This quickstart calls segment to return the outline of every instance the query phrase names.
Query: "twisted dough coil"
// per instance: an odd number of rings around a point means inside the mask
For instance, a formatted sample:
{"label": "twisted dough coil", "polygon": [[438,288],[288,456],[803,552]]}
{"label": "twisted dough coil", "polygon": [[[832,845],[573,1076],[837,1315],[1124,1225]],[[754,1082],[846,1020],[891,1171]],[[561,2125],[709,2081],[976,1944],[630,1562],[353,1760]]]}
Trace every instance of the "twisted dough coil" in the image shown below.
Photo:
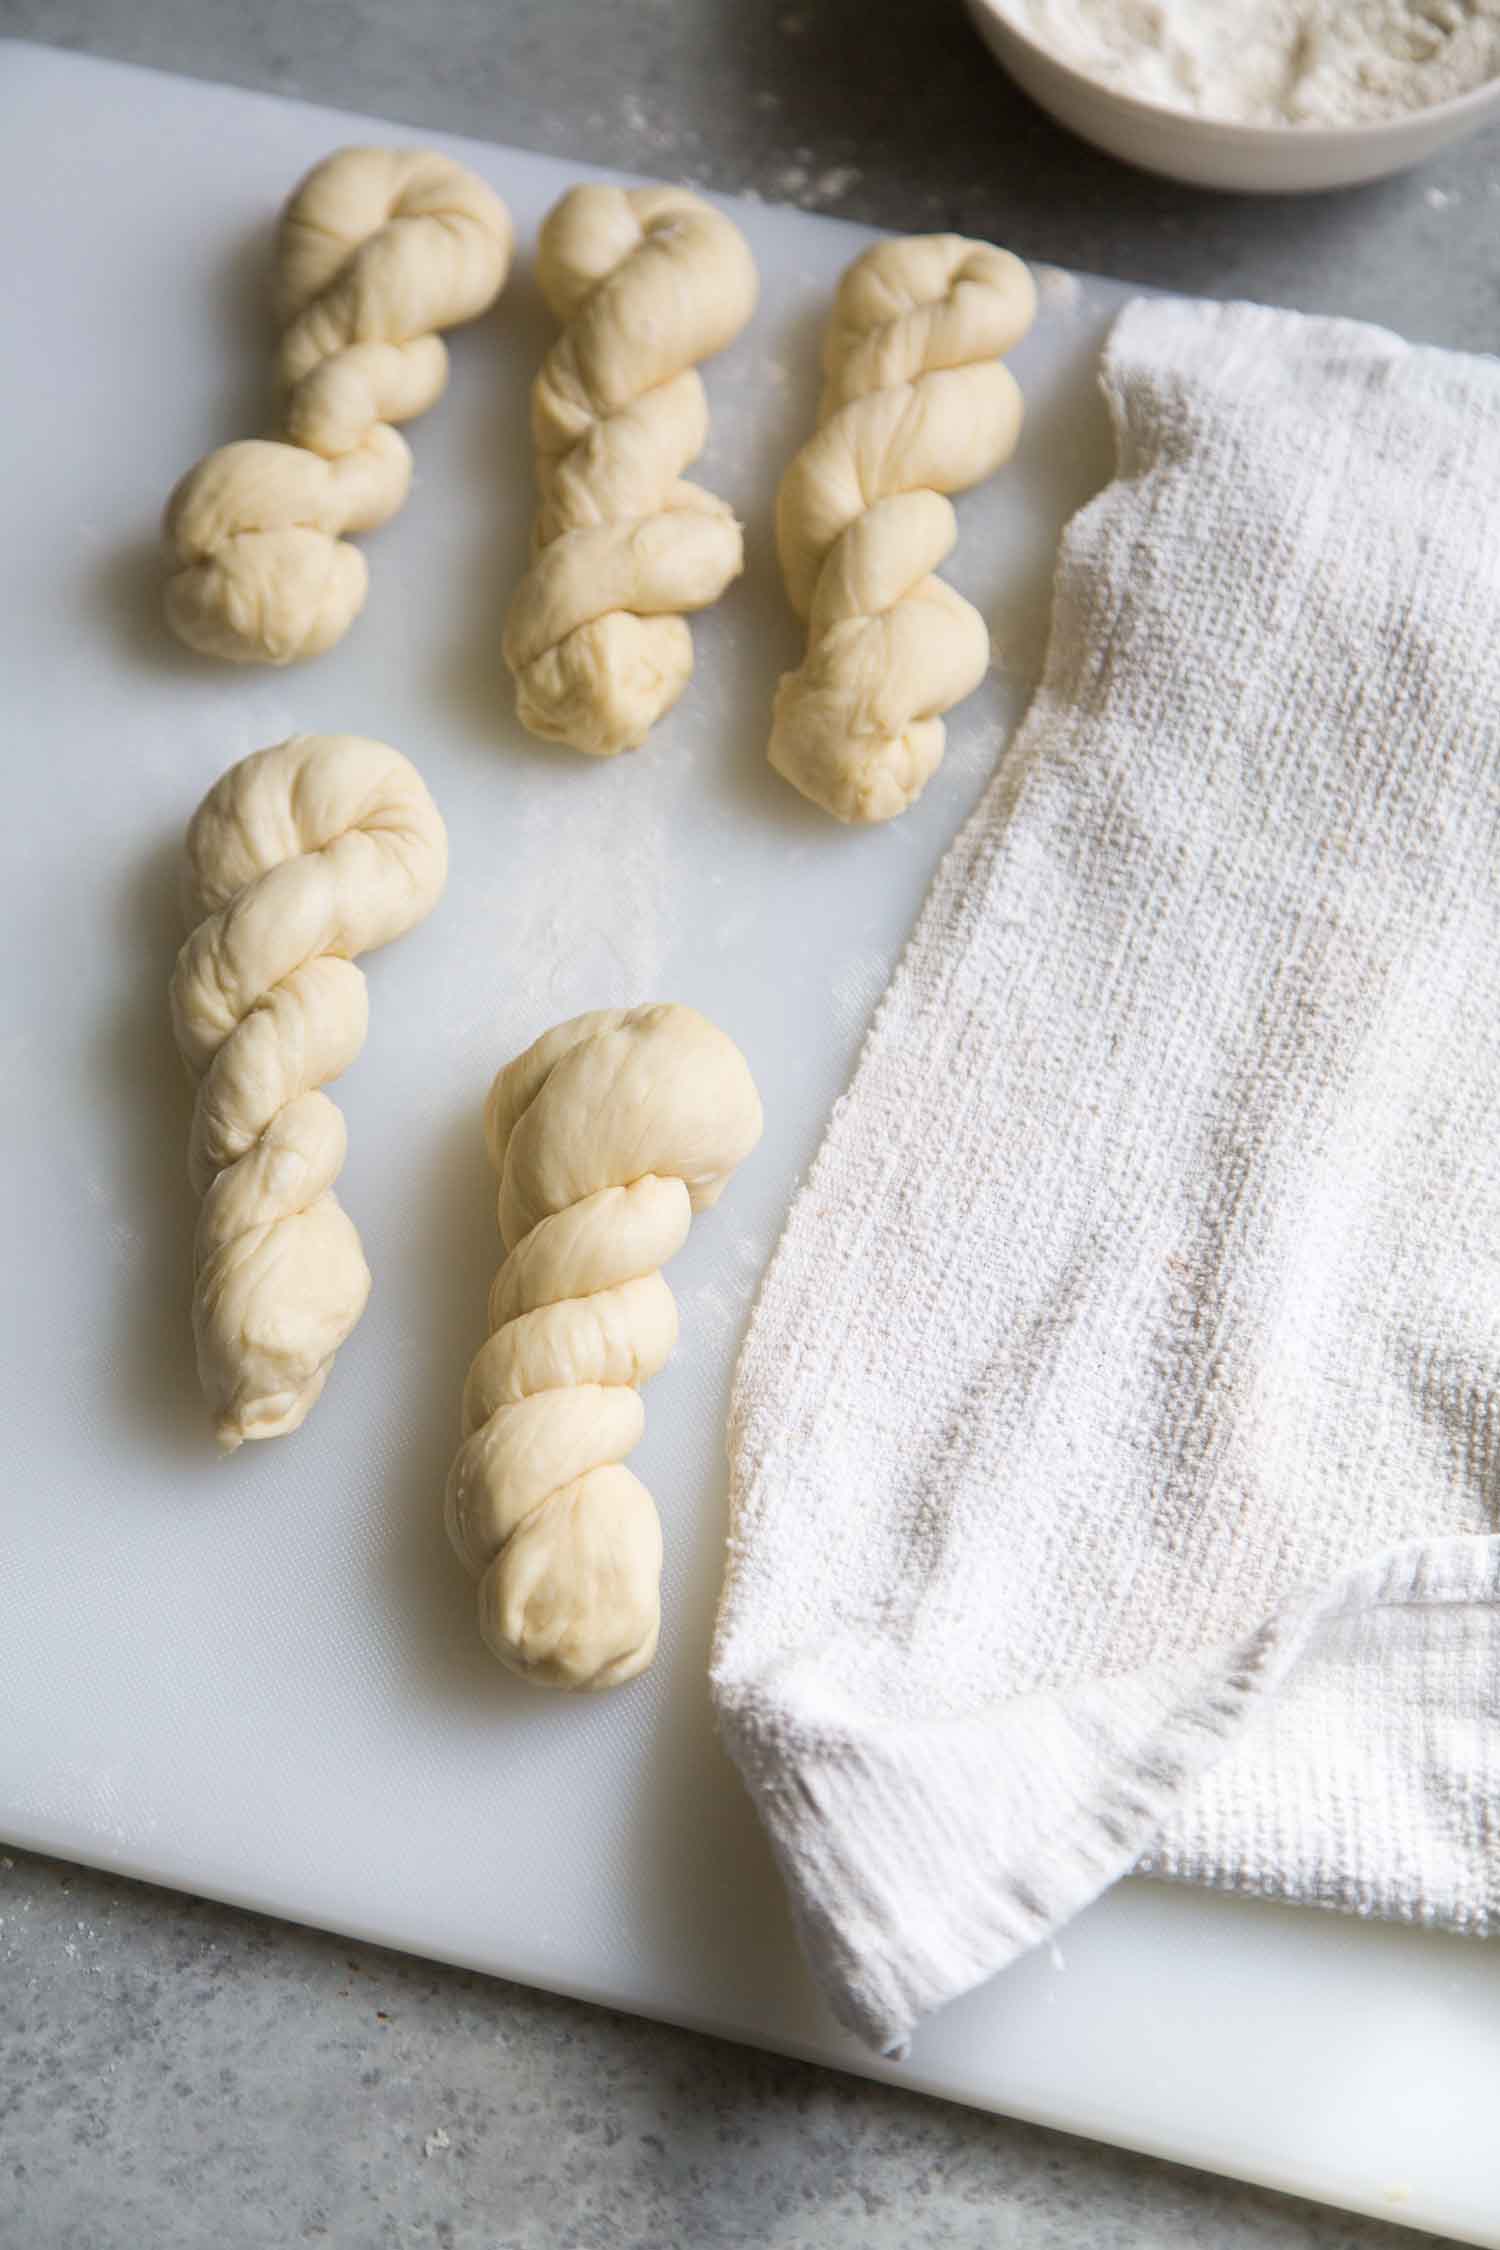
{"label": "twisted dough coil", "polygon": [[190,1175],[202,1199],[195,1243],[193,1317],[200,1375],[222,1448],[295,1430],[321,1393],[335,1352],[363,1312],[371,1281],[356,1230],[332,1192],[347,1149],[342,1114],[318,1088],[339,1074],[362,1048],[367,1024],[366,982],[352,957],[403,933],[429,913],[444,885],[447,852],[445,828],[418,774],[394,749],[358,737],[308,735],[258,752],[227,770],[200,805],[187,832],[184,901],[190,933],[180,952],[170,989],[174,1033],[197,1088],[190,1147]]}
{"label": "twisted dough coil", "polygon": [[490,1293],[490,1336],[470,1366],[463,1399],[463,1439],[447,1484],[448,1537],[479,1583],[480,1632],[503,1663],[535,1683],[573,1688],[614,1687],[646,1668],[654,1654],[659,1626],[660,1526],[650,1494],[622,1464],[645,1428],[638,1386],[667,1362],[678,1335],[675,1302],[658,1269],[683,1245],[693,1212],[708,1208],[761,1135],[761,1106],[746,1063],[729,1038],[691,1008],[669,1005],[587,1013],[550,1031],[497,1075],[486,1106],[486,1139],[499,1180],[499,1228],[507,1254]]}
{"label": "twisted dough coil", "polygon": [[369,580],[366,560],[342,535],[376,528],[400,509],[412,479],[411,451],[393,425],[426,411],[446,387],[449,355],[437,331],[474,318],[491,306],[505,280],[513,245],[505,205],[481,179],[441,154],[397,149],[353,148],[334,153],[305,178],[284,209],[277,244],[277,301],[282,328],[278,366],[283,439],[230,443],[207,456],[175,487],[164,524],[174,568],[165,594],[167,619],[180,638],[201,652],[231,661],[282,664],[321,653],[338,641],[363,605]]}
{"label": "twisted dough coil", "polygon": [[1006,252],[955,235],[883,241],[854,262],[842,279],[824,349],[825,384],[818,429],[789,466],[777,497],[777,540],[789,598],[808,626],[808,650],[800,670],[783,676],[775,701],[769,762],[805,795],[844,822],[874,822],[894,817],[913,802],[941,761],[946,736],[941,714],[974,690],[989,664],[989,636],[981,615],[933,573],[956,544],[957,520],[947,496],[984,480],[1009,457],[1020,431],[1022,394],[998,358],[1024,336],[1034,316],[1035,291],[1026,267]]}
{"label": "twisted dough coil", "polygon": [[682,614],[712,604],[743,568],[741,530],[725,504],[681,475],[706,442],[709,409],[695,363],[723,349],[752,317],[759,285],[748,245],[729,220],[697,197],[671,186],[632,190],[586,184],[567,193],[546,218],[538,246],[538,277],[550,306],[567,325],[534,385],[532,418],[541,498],[531,568],[515,594],[505,628],[504,654],[517,683],[519,716],[532,733],[600,757],[638,746],[683,691],[693,671],[692,637]]}

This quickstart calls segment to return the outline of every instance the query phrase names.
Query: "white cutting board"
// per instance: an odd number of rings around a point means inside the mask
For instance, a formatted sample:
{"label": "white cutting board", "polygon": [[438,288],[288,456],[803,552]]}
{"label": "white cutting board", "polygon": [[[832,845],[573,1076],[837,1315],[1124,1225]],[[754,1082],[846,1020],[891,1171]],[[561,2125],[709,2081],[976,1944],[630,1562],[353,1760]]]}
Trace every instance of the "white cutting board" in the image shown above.
{"label": "white cutting board", "polygon": [[[1042,320],[1014,361],[1031,403],[1018,461],[964,503],[954,578],[993,618],[1000,673],[953,721],[949,760],[914,814],[875,832],[849,835],[803,805],[763,764],[769,691],[797,642],[773,569],[769,518],[776,475],[813,412],[817,332],[837,273],[867,236],[829,219],[740,205],[765,281],[757,324],[709,374],[715,434],[701,473],[747,520],[748,573],[717,612],[696,624],[698,682],[644,753],[603,766],[531,744],[516,728],[498,653],[503,606],[523,560],[530,495],[526,385],[550,332],[526,260],[543,210],[583,168],[449,139],[510,201],[524,255],[496,316],[457,339],[450,395],[413,429],[418,481],[402,517],[370,541],[371,601],[342,647],[305,670],[236,672],[187,657],[159,628],[155,520],[170,484],[208,446],[258,429],[271,341],[256,291],[274,208],[303,168],[341,141],[424,137],[290,103],[13,45],[0,45],[0,422],[9,456],[0,597],[7,800],[0,844],[0,1106],[6,1274],[0,1393],[9,1469],[0,1506],[0,1832],[16,1842],[764,2044],[1488,2243],[1500,2243],[1500,1949],[1147,1885],[1122,1887],[1044,1950],[929,2024],[901,2069],[872,2063],[820,2013],[796,1953],[770,1857],[712,1731],[703,1675],[725,1523],[723,1416],[734,1351],[761,1267],[941,852],[978,793],[1038,671],[1056,533],[1109,468],[1092,361],[1120,288],[1044,276]],[[493,1068],[547,1024],[584,1007],[657,997],[697,1003],[744,1045],[766,1098],[766,1140],[673,1267],[685,1341],[650,1392],[638,1468],[660,1501],[668,1542],[662,1656],[645,1682],[603,1701],[554,1700],[514,1685],[484,1653],[439,1517],[461,1386],[497,1254],[478,1108]],[[229,760],[299,728],[386,736],[418,761],[451,827],[452,880],[433,920],[371,962],[371,1038],[339,1092],[351,1143],[342,1192],[366,1239],[375,1296],[304,1432],[215,1461],[189,1364],[186,1100],[165,1020],[177,837],[199,795]]]}

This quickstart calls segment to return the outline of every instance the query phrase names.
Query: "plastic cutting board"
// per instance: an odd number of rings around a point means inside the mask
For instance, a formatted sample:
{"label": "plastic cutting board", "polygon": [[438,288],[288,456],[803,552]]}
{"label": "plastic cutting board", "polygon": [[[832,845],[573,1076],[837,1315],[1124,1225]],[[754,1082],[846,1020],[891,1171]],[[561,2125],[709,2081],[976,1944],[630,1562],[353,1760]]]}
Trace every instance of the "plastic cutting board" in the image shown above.
{"label": "plastic cutting board", "polygon": [[[524,559],[531,498],[526,386],[552,329],[526,258],[545,207],[588,168],[442,138],[508,198],[523,254],[495,316],[457,336],[449,395],[412,429],[418,480],[404,513],[372,539],[369,607],[333,654],[290,673],[215,668],[176,649],[159,626],[158,510],[175,478],[209,446],[262,427],[272,336],[258,291],[274,210],[308,164],[349,139],[441,139],[232,90],[9,44],[0,48],[1,423],[8,459],[0,627],[8,799],[0,842],[0,1110],[5,1278],[0,1380],[0,1835],[40,1849],[763,2044],[1482,2242],[1500,2243],[1500,1948],[1160,1887],[1127,1883],[1044,1949],[928,2024],[899,2070],[859,2054],[820,2013],[795,1949],[770,1856],[711,1728],[704,1671],[725,1521],[722,1421],[735,1348],[763,1262],[937,862],[1006,742],[1039,666],[1058,528],[1109,472],[1093,362],[1120,287],[1044,274],[1040,323],[1015,358],[1030,414],[1016,463],[963,503],[953,578],[995,622],[997,673],[953,721],[949,759],[916,811],[881,831],[847,834],[801,803],[764,765],[769,691],[797,645],[770,549],[774,481],[814,411],[817,338],[835,277],[868,236],[839,222],[746,202],[736,208],[764,275],[757,323],[707,374],[715,427],[700,473],[747,521],[747,575],[696,630],[697,682],[645,751],[603,766],[531,744],[517,728],[498,650],[504,603]],[[656,996],[701,1005],[745,1047],[766,1098],[766,1140],[671,1270],[684,1321],[679,1358],[647,1391],[648,1436],[633,1462],[661,1503],[668,1545],[662,1656],[646,1682],[602,1701],[559,1701],[515,1687],[483,1651],[439,1518],[461,1384],[498,1254],[478,1108],[496,1065],[550,1022],[582,1008]],[[299,728],[367,731],[415,758],[449,821],[454,855],[446,901],[425,927],[370,960],[371,1036],[339,1090],[351,1147],[341,1189],[376,1274],[372,1303],[304,1432],[218,1464],[207,1440],[188,1352],[187,1104],[165,1014],[179,833],[203,789],[231,759]]]}

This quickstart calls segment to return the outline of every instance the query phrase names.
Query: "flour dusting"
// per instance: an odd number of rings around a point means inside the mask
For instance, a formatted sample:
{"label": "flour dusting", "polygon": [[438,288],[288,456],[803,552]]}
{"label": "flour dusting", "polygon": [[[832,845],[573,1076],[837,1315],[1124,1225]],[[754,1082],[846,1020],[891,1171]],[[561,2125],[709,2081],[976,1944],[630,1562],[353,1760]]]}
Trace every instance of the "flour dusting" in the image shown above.
{"label": "flour dusting", "polygon": [[830,989],[836,1027],[844,1039],[861,1039],[888,983],[893,965],[887,954],[867,948],[855,954],[842,964],[831,980]]}
{"label": "flour dusting", "polygon": [[859,167],[848,164],[830,166],[812,182],[808,196],[809,203],[821,206],[842,200],[863,178]]}
{"label": "flour dusting", "polygon": [[635,1005],[658,999],[676,925],[668,860],[666,788],[653,789],[646,752],[567,774],[567,786],[520,796],[482,892],[473,941],[482,944],[493,971],[484,1005],[456,1028],[459,1046],[480,1050],[490,1071],[547,1027],[585,1009]]}
{"label": "flour dusting", "polygon": [[1216,120],[1245,124],[1322,128],[1351,126],[1399,117],[1476,89],[1500,73],[1500,0],[1010,0],[1018,25],[1068,64],[1125,95]]}
{"label": "flour dusting", "polygon": [[1040,306],[1047,313],[1065,316],[1079,311],[1083,302],[1083,286],[1078,277],[1067,270],[1044,264],[1033,264],[1030,268],[1037,290]]}
{"label": "flour dusting", "polygon": [[654,119],[637,94],[628,91],[621,99],[621,112],[627,131],[648,149],[661,154],[675,149],[681,136],[672,124]]}

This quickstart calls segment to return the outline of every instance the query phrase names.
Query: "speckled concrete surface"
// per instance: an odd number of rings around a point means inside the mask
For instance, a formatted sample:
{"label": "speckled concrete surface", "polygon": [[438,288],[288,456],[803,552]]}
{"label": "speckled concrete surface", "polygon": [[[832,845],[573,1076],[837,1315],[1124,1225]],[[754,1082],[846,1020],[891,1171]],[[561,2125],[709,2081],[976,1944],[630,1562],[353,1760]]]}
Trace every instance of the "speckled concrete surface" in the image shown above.
{"label": "speckled concrete surface", "polygon": [[1403,179],[1316,200],[1238,199],[1182,189],[1098,157],[1055,127],[997,71],[954,0],[579,0],[205,0],[0,0],[0,29],[68,46],[644,172],[798,203],[897,228],[948,226],[994,235],[1029,257],[1204,294],[1235,295],[1389,321],[1421,339],[1492,349],[1500,332],[1500,272],[1491,250],[1500,216],[1500,127]]}
{"label": "speckled concrete surface", "polygon": [[[326,2241],[344,2250],[629,2250],[629,2246],[811,2250],[1394,2250],[1429,2239],[750,2052],[34,1858],[0,1851],[0,2250],[275,2250]],[[953,0],[623,1],[587,9],[543,0],[0,0],[0,31],[329,103],[909,228],[949,225],[998,236],[1027,255],[1174,287],[1353,313],[1435,341],[1493,348],[1500,330],[1500,134],[1487,135],[1404,181],[1298,205],[1212,198],[1132,175],[1062,136],[993,70]]]}
{"label": "speckled concrete surface", "polygon": [[1399,2250],[1418,2236],[814,2069],[13,1852],[0,1855],[0,2243],[8,2250],[266,2250],[327,2241],[339,2250],[732,2250],[1221,2250]]}

